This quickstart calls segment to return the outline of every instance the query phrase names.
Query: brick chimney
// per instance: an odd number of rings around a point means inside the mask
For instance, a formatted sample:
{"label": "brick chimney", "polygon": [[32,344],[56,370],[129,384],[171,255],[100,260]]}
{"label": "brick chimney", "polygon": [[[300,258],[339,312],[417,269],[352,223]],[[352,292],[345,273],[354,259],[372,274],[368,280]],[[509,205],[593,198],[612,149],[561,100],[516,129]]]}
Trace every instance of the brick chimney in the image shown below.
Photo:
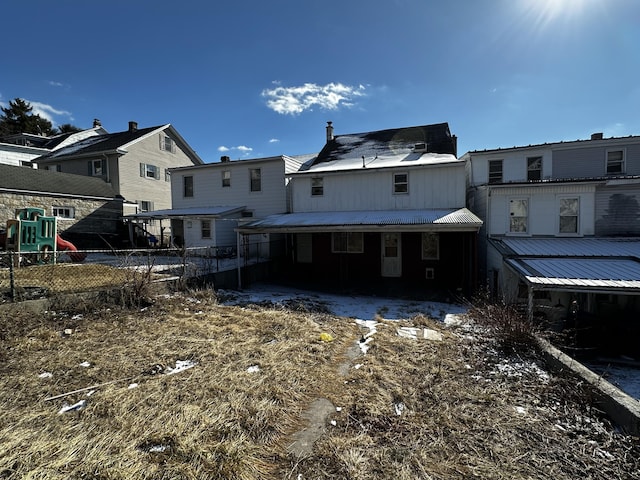
{"label": "brick chimney", "polygon": [[326,139],[327,143],[332,141],[334,138],[333,130],[332,121],[327,121],[326,132]]}
{"label": "brick chimney", "polygon": [[227,163],[230,162],[230,157],[225,155],[224,155],[220,157],[220,161],[223,163]]}
{"label": "brick chimney", "polygon": [[99,119],[95,118],[93,121],[93,126],[94,128],[98,127],[102,127],[101,122]]}
{"label": "brick chimney", "polygon": [[137,122],[133,121],[129,121],[128,125],[130,126],[128,128],[129,132],[134,132],[138,130],[138,126]]}

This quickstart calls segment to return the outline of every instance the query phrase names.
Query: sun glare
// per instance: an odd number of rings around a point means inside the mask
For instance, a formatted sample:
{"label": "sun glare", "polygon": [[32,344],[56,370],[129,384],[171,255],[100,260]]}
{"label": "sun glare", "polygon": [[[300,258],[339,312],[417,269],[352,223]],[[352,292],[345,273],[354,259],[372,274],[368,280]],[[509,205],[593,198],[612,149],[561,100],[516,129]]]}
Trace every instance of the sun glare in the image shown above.
{"label": "sun glare", "polygon": [[537,27],[542,29],[555,22],[560,21],[564,23],[570,23],[576,21],[594,7],[602,2],[602,0],[525,0],[526,17]]}

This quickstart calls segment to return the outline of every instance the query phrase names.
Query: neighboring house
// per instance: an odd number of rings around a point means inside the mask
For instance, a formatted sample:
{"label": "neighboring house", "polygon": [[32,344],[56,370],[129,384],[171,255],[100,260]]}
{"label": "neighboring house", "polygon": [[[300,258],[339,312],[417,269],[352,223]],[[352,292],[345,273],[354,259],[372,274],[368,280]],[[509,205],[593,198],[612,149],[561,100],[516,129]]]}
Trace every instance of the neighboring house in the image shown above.
{"label": "neighboring house", "polygon": [[[91,136],[60,148],[34,160],[39,169],[46,169],[98,178],[111,185],[116,193],[125,199],[127,203],[137,205],[136,209],[124,213],[144,212],[171,207],[171,168],[190,165],[199,165],[204,163],[171,124],[138,129],[136,122],[129,122],[128,130],[114,133]],[[160,231],[155,221],[141,224],[141,232],[144,236],[152,234],[159,235]]]}
{"label": "neighboring house", "polygon": [[55,150],[89,137],[108,133],[101,126],[99,120],[95,119],[93,128],[77,132],[61,134],[50,137],[24,133],[11,135],[0,138],[0,164],[5,164],[19,166],[31,166],[32,161]]}
{"label": "neighboring house", "polygon": [[287,251],[280,259],[278,270],[290,280],[346,289],[423,292],[443,291],[470,293],[475,285],[476,236],[482,222],[465,208],[465,185],[464,162],[456,158],[456,137],[451,136],[447,123],[334,136],[332,123],[328,122],[326,129],[326,144],[320,153],[289,176],[290,213],[273,215],[239,226],[243,236],[285,234]]}
{"label": "neighboring house", "polygon": [[[302,161],[293,157],[281,156],[231,161],[228,156],[223,156],[220,162],[176,168],[171,170],[172,208],[137,214],[138,219],[151,218],[161,221],[170,221],[174,244],[189,247],[213,247],[222,252],[236,251],[238,238],[235,231],[241,219],[254,218],[262,218],[275,213],[283,213],[288,211],[285,178],[291,172],[300,168]],[[254,238],[254,244],[259,244],[262,249],[261,255],[266,255],[269,248],[269,237],[260,239]]]}
{"label": "neighboring house", "polygon": [[123,211],[123,200],[117,197],[112,187],[100,179],[68,174],[56,173],[28,168],[0,164],[0,228],[4,229],[7,220],[16,218],[16,210],[28,207],[36,207],[44,209],[47,215],[57,217],[57,229],[59,234],[81,249],[100,247],[104,248],[118,235]]}
{"label": "neighboring house", "polygon": [[468,204],[470,209],[485,221],[480,239],[481,269],[490,289],[510,302],[527,303],[530,316],[545,307],[549,316],[561,317],[573,314],[571,308],[594,315],[607,315],[617,310],[621,317],[637,317],[640,307],[640,221],[640,136],[604,139],[601,134],[593,134],[590,140],[584,140],[469,152],[461,158],[467,162]]}

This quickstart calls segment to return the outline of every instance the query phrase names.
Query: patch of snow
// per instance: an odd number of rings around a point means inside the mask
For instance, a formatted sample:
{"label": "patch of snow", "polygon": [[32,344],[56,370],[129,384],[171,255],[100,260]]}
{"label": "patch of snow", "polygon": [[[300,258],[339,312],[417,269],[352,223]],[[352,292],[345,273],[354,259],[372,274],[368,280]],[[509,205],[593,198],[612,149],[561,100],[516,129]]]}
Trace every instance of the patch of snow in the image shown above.
{"label": "patch of snow", "polygon": [[170,446],[166,445],[153,445],[155,446],[151,446],[148,450],[149,453],[160,453],[164,452],[170,448]]}
{"label": "patch of snow", "polygon": [[397,329],[398,336],[406,338],[417,339],[418,333],[419,328],[409,327],[401,327]]}
{"label": "patch of snow", "polygon": [[78,320],[83,318],[83,315],[81,314],[77,314],[73,316],[72,315],[72,320]]}
{"label": "patch of snow", "polygon": [[130,385],[129,383],[128,389],[133,389],[138,387],[138,383],[131,383]]}
{"label": "patch of snow", "polygon": [[520,406],[516,406],[515,408],[514,406],[515,411],[520,414],[526,415],[527,412],[525,408]]}
{"label": "patch of snow", "polygon": [[361,364],[357,364],[352,368],[356,369],[360,369],[363,365]]}
{"label": "patch of snow", "polygon": [[50,378],[54,375],[50,372],[43,372],[38,375],[39,378],[43,379],[48,378]]}
{"label": "patch of snow", "polygon": [[334,420],[331,420],[330,423],[332,426],[336,426],[337,424],[338,423]]}
{"label": "patch of snow", "polygon": [[90,367],[92,365],[87,361],[85,361],[81,363],[80,362],[79,366],[86,368]]}
{"label": "patch of snow", "polygon": [[443,335],[439,332],[435,330],[426,328],[423,331],[423,335],[424,339],[434,341],[442,341],[443,339]]}
{"label": "patch of snow", "polygon": [[342,410],[342,407],[338,407],[340,406],[336,407],[336,411],[339,412],[343,411]]}
{"label": "patch of snow", "polygon": [[75,404],[71,405],[66,404],[59,410],[58,414],[68,413],[67,412],[79,410],[85,407],[86,403],[86,400],[81,400]]}
{"label": "patch of snow", "polygon": [[260,371],[260,369],[258,365],[253,365],[249,367],[248,366],[247,371],[249,373],[256,373]]}

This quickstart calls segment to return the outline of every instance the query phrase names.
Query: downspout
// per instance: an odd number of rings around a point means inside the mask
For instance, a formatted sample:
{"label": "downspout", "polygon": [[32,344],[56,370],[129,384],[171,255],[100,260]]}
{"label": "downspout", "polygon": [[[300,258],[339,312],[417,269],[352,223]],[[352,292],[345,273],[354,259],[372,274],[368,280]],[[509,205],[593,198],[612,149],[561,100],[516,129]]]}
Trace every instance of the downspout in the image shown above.
{"label": "downspout", "polygon": [[241,245],[240,238],[241,233],[238,230],[237,235],[237,245],[236,256],[237,272],[238,290],[242,290],[241,271],[240,258],[241,254],[240,245]]}
{"label": "downspout", "polygon": [[105,167],[106,173],[106,181],[107,183],[111,183],[110,173],[109,158],[106,154],[103,153],[102,155],[104,158]]}

